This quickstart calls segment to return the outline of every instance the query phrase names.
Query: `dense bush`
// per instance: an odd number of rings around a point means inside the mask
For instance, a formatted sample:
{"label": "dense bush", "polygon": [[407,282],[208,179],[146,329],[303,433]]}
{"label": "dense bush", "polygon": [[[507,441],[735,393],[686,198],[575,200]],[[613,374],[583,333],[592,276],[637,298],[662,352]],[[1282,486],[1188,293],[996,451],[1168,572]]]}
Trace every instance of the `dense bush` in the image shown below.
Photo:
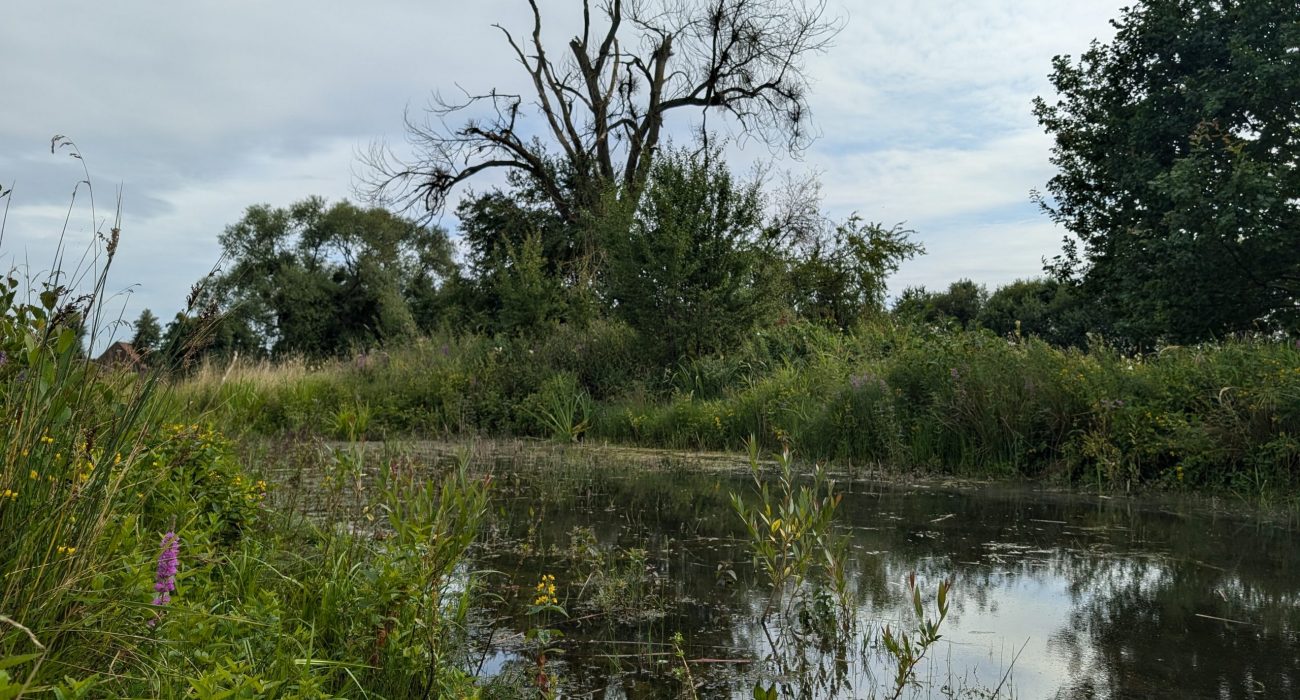
{"label": "dense bush", "polygon": [[[389,514],[382,534],[339,528],[334,513],[316,510],[309,521],[290,508],[268,509],[268,478],[249,469],[226,438],[199,422],[162,424],[160,418],[175,407],[152,376],[95,364],[81,351],[75,319],[96,318],[96,296],[75,297],[63,287],[38,286],[35,304],[20,301],[20,282],[10,276],[0,281],[0,562],[0,697],[332,697],[373,693],[386,697],[469,697],[482,686],[461,663],[469,601],[477,594],[476,577],[461,566],[485,511],[489,481],[469,478],[463,468],[433,483],[385,463],[377,489],[365,492],[364,512]],[[303,372],[280,378],[281,393],[247,382],[226,399],[263,427],[310,424],[324,404],[338,412],[350,393],[327,377]],[[366,468],[359,453],[336,453],[324,490],[335,504]],[[351,412],[351,428],[361,427],[362,413]]]}
{"label": "dense bush", "polygon": [[[477,336],[431,340],[392,350],[383,362],[339,362],[290,376],[272,368],[257,372],[236,369],[223,384],[215,372],[205,373],[180,388],[194,409],[215,408],[230,430],[330,432],[336,413],[354,405],[369,406],[368,436],[403,435],[437,437],[453,433],[553,436],[555,429],[537,420],[539,406],[557,403],[557,386],[592,400],[587,437],[660,447],[734,449],[751,433],[770,449],[788,444],[804,457],[948,472],[1055,477],[1120,489],[1143,485],[1225,488],[1258,493],[1295,484],[1300,473],[1300,347],[1272,339],[1239,340],[1133,356],[1099,343],[1088,350],[1063,349],[1035,339],[881,321],[843,333],[806,323],[779,324],[742,339],[731,351],[685,359],[670,368],[653,368],[637,361],[637,334],[618,324],[563,329],[544,341],[495,340]],[[256,396],[257,405],[274,408],[248,413],[246,396]]]}

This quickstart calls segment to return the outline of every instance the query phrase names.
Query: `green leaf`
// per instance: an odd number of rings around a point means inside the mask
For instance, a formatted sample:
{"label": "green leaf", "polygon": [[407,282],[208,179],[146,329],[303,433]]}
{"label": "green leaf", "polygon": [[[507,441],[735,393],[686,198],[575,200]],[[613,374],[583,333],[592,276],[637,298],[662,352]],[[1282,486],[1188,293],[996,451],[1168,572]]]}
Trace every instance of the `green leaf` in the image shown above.
{"label": "green leaf", "polygon": [[23,655],[0,658],[0,669],[5,669],[35,660],[43,656],[43,652],[37,652]]}

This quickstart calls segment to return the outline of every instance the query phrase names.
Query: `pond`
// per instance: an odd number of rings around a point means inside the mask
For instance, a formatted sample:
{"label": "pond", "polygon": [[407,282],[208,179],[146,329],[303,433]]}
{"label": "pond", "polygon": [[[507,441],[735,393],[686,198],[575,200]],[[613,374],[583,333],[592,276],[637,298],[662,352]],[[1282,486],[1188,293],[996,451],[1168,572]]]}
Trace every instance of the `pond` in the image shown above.
{"label": "pond", "polygon": [[[896,661],[881,645],[882,629],[909,631],[917,626],[908,581],[914,579],[929,617],[940,581],[951,581],[950,611],[902,698],[1300,698],[1299,536],[1291,523],[1222,512],[1200,503],[1080,495],[1023,487],[932,481],[901,482],[837,474],[837,531],[848,535],[851,636],[833,641],[819,631],[817,598],[759,623],[771,590],[753,565],[746,534],[730,495],[752,496],[756,484],[743,459],[718,455],[691,456],[596,448],[479,446],[473,464],[494,474],[493,514],[475,555],[475,569],[486,569],[490,604],[480,618],[481,674],[532,673],[536,663],[527,631],[544,628],[562,632],[547,663],[564,697],[629,698],[677,697],[693,686],[699,697],[750,697],[755,683],[777,685],[785,697],[892,697]],[[537,583],[545,574],[555,578],[556,598],[566,614],[529,614]],[[451,462],[450,448],[427,444],[402,448],[432,470]]]}

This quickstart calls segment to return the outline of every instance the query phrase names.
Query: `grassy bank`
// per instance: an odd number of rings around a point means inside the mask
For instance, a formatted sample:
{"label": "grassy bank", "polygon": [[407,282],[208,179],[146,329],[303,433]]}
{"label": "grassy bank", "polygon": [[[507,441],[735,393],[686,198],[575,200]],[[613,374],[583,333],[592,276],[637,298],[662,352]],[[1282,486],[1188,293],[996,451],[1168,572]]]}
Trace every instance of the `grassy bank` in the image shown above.
{"label": "grassy bank", "polygon": [[1099,343],[1087,351],[1061,349],[1033,339],[882,322],[843,333],[803,324],[781,325],[755,334],[731,352],[692,359],[671,367],[653,367],[639,360],[638,338],[619,324],[560,330],[540,340],[458,336],[434,337],[383,352],[311,366],[300,363],[206,366],[182,383],[177,394],[186,411],[210,414],[229,432],[268,435],[292,433],[364,438],[477,434],[600,439],[652,447],[736,449],[752,434],[767,448],[790,447],[805,458],[882,464],[901,469],[1059,479],[1113,490],[1137,487],[1228,490],[1255,497],[1287,492],[1300,477],[1300,349],[1288,341],[1238,340],[1130,356]]}
{"label": "grassy bank", "polygon": [[[642,365],[635,335],[615,324],[555,333],[543,342],[468,337],[435,339],[341,363],[207,367],[177,384],[97,366],[79,352],[57,293],[32,306],[5,296],[0,372],[0,583],[0,697],[311,697],[555,697],[564,668],[555,664],[568,609],[599,608],[612,629],[623,629],[614,612],[646,605],[641,549],[618,550],[595,562],[624,561],[622,574],[580,582],[507,578],[481,565],[482,536],[501,507],[494,478],[455,468],[433,471],[355,441],[395,434],[517,433],[569,440],[588,435],[644,445],[735,448],[746,434],[761,436],[750,455],[787,444],[806,455],[925,468],[1032,475],[1051,472],[1112,487],[1132,483],[1228,487],[1270,494],[1293,484],[1300,358],[1294,346],[1256,341],[1177,349],[1138,360],[1101,347],[1082,354],[1035,342],[886,325],[845,334],[787,325],[754,336],[734,352],[663,369]],[[837,497],[828,481],[802,486],[786,468],[731,498],[773,617],[792,625],[810,607],[828,612],[812,630],[789,626],[757,673],[768,697],[783,696],[764,674],[787,679],[810,643],[837,650],[863,632],[850,626],[858,599],[835,527]],[[933,604],[915,612],[915,629],[878,631],[884,660],[898,675],[882,684],[884,698],[910,684],[946,613],[947,583],[940,583]],[[244,453],[235,448],[240,434],[324,434],[349,441],[331,449],[306,439],[281,453]],[[482,669],[498,628],[484,622],[494,600],[512,605],[510,660],[493,674]],[[663,627],[656,639],[682,669],[673,692],[692,697],[696,672],[678,638]],[[505,539],[509,557],[532,551],[531,539]]]}
{"label": "grassy bank", "polygon": [[[489,684],[472,678],[463,650],[469,599],[477,594],[477,573],[460,568],[485,512],[489,482],[453,469],[440,484],[389,468],[361,504],[343,496],[363,465],[343,454],[327,461],[340,478],[330,508],[306,518],[289,502],[272,509],[276,487],[238,456],[231,442],[204,424],[177,421],[161,373],[138,374],[92,363],[78,343],[78,326],[84,318],[93,345],[105,272],[101,272],[94,293],[83,296],[39,281],[29,293],[13,274],[0,279],[0,626],[0,699],[134,697],[181,698],[470,697]],[[340,527],[360,509],[388,514],[370,529]]]}

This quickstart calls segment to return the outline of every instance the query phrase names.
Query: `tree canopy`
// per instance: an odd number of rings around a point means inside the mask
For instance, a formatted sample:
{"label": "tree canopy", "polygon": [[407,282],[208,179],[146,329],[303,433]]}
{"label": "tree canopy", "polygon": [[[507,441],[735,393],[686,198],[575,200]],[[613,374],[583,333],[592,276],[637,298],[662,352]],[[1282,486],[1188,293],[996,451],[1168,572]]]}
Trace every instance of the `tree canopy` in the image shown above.
{"label": "tree canopy", "polygon": [[1293,0],[1145,0],[1124,11],[1111,44],[1094,43],[1076,62],[1066,55],[1055,58],[1051,79],[1060,96],[1056,101],[1037,99],[1034,113],[1054,139],[1053,161],[1059,170],[1042,201],[1048,212],[1074,235],[1051,267],[1059,278],[1079,285],[1084,297],[1099,305],[1113,324],[1111,331],[1141,344],[1194,341],[1247,330],[1300,329],[1300,130],[1300,6]]}
{"label": "tree canopy", "polygon": [[136,352],[145,357],[158,349],[162,338],[162,331],[158,318],[146,307],[141,313],[137,320],[133,323],[134,332],[131,343]]}
{"label": "tree canopy", "polygon": [[417,310],[430,307],[428,300],[454,272],[451,244],[442,230],[424,227],[378,208],[362,208],[345,201],[331,205],[314,196],[283,209],[260,205],[250,207],[240,221],[226,228],[220,239],[229,268],[213,282],[212,292],[227,315],[226,322],[247,327],[264,351],[276,354],[292,353],[321,356],[372,346],[390,339],[409,336],[422,327],[436,326],[437,318],[417,318]]}
{"label": "tree canopy", "polygon": [[663,348],[667,358],[711,352],[726,346],[775,305],[770,279],[764,279],[763,258],[759,245],[762,221],[761,199],[757,185],[738,182],[716,154],[694,154],[682,148],[668,151],[654,164],[642,201],[628,226],[616,226],[608,235],[609,264],[606,276],[611,311],[642,332],[647,340]]}

